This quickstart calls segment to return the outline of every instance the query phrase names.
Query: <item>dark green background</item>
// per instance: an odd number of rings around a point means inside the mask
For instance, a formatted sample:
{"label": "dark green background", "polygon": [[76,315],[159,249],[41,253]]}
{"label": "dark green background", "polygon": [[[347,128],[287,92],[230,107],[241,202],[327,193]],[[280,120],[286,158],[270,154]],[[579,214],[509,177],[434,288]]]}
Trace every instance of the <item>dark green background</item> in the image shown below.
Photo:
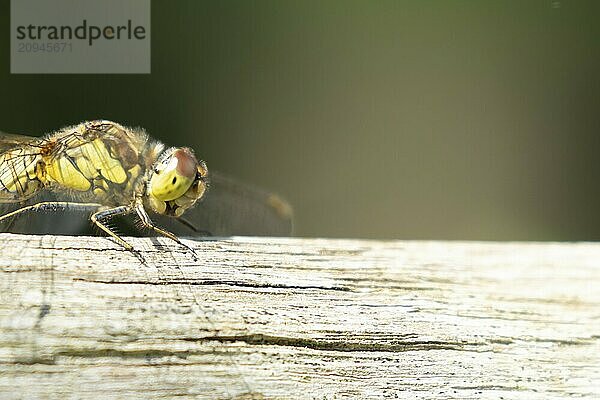
{"label": "dark green background", "polygon": [[0,42],[0,130],[37,135],[87,119],[104,118],[145,128],[154,136],[172,145],[190,145],[214,168],[283,194],[296,208],[296,234],[307,236],[391,238],[576,240],[600,238],[600,167],[598,160],[600,125],[600,1],[212,1],[156,1],[152,3],[152,75],[11,75],[9,71],[9,1],[1,1],[0,24],[5,29]]}

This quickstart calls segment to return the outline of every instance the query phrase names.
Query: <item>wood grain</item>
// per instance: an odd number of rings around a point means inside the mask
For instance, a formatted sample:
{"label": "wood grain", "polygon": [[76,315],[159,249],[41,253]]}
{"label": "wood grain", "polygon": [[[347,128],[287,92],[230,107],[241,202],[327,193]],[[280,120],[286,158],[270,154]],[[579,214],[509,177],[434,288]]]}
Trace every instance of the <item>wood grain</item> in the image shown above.
{"label": "wood grain", "polygon": [[4,399],[57,398],[63,399],[178,398],[507,398],[540,399],[574,397],[600,398],[600,244],[427,242],[252,238],[244,237],[184,241],[195,249],[197,257],[165,239],[129,238],[139,253],[127,252],[106,238],[0,234],[0,397]]}

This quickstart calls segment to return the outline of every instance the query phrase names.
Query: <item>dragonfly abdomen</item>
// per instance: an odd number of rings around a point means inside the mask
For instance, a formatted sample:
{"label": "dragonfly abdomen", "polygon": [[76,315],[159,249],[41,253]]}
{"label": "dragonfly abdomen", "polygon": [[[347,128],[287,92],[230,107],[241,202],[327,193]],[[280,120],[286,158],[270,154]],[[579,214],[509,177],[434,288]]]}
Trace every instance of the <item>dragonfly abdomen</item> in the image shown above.
{"label": "dragonfly abdomen", "polygon": [[46,183],[43,174],[43,170],[42,157],[37,147],[24,146],[24,147],[10,150],[0,154],[0,203],[11,203],[24,201],[32,196],[45,187]]}

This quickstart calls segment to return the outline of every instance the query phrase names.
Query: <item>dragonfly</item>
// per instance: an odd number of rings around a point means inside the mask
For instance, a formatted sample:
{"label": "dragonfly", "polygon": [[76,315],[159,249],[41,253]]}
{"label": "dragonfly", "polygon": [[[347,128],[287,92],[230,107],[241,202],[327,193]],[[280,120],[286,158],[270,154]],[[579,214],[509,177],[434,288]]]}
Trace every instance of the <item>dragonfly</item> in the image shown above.
{"label": "dragonfly", "polygon": [[[123,247],[135,253],[144,265],[152,266],[152,259],[137,253],[120,232],[128,226],[116,226],[113,218],[132,214],[137,217],[138,226],[174,240],[195,255],[195,251],[180,241],[181,236],[202,233],[217,236],[247,235],[260,236],[289,236],[292,232],[292,210],[289,204],[277,195],[240,182],[223,174],[209,170],[205,162],[197,158],[193,150],[186,147],[169,147],[151,138],[142,128],[129,128],[117,123],[105,120],[94,120],[63,128],[42,137],[0,134],[0,230],[21,233],[74,234],[89,234],[94,226],[112,238]],[[211,319],[204,313],[208,306],[198,299],[195,288],[188,282],[186,287],[198,312],[212,326]],[[184,283],[189,281],[180,265],[175,263]],[[239,374],[247,392],[251,393],[252,389],[243,375]],[[88,218],[75,218],[74,213],[86,213]],[[233,357],[224,349],[234,366]]]}
{"label": "dragonfly", "polygon": [[[205,162],[197,158],[193,150],[187,147],[169,147],[151,138],[142,128],[130,128],[109,120],[94,120],[67,127],[41,137],[0,134],[0,204],[6,211],[0,211],[0,230],[24,233],[78,234],[90,232],[74,218],[66,218],[65,212],[87,213],[92,224],[129,251],[133,248],[117,230],[112,222],[113,218],[132,214],[137,216],[138,226],[182,244],[178,236],[202,233],[218,236],[243,235],[266,236],[289,236],[292,231],[292,210],[289,204],[279,196],[241,183],[225,175],[209,171]],[[28,214],[35,214],[37,224],[20,217]]]}

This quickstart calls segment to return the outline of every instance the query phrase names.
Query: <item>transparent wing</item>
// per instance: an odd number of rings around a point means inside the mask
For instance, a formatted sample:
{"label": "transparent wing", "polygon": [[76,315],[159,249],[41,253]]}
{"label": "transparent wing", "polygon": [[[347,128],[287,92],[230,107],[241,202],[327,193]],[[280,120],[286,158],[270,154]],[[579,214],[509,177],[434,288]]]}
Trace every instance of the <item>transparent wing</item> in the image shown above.
{"label": "transparent wing", "polygon": [[39,138],[29,136],[12,134],[6,133],[0,131],[0,152],[16,147],[22,144],[28,143],[33,141],[39,139]]}
{"label": "transparent wing", "polygon": [[[280,197],[274,194],[237,181],[220,173],[211,172],[209,189],[203,200],[184,214],[183,218],[205,234],[216,236],[246,235],[255,236],[290,236],[292,232],[292,210],[290,205]],[[172,218],[161,216],[153,217],[159,225],[165,227],[180,236],[192,236],[196,234],[190,228]]]}
{"label": "transparent wing", "polygon": [[[0,232],[9,231],[15,233],[61,234],[78,234],[86,231],[88,225],[86,216],[57,212],[52,214],[28,214],[15,219],[0,223]],[[25,144],[29,144],[41,138],[31,136],[12,134],[0,132],[0,153],[8,150],[13,149]],[[0,203],[0,215],[13,211],[24,206],[44,201],[49,201],[64,200],[57,197],[54,193],[45,192],[22,202],[14,203]],[[23,168],[28,167],[24,163]]]}
{"label": "transparent wing", "polygon": [[[170,217],[153,215],[153,219],[158,225],[171,231],[180,237],[193,236],[228,236],[237,235],[260,236],[290,236],[292,232],[292,210],[287,202],[276,195],[239,182],[221,174],[211,173],[211,186],[204,199],[184,214],[184,219],[201,232],[196,232],[184,224]],[[83,234],[81,235],[98,234],[89,221],[89,214],[78,212],[56,212],[41,214],[28,214],[14,220],[10,226],[6,224],[0,226],[0,231],[8,231],[18,233],[70,235]],[[131,218],[114,221],[114,228],[122,235],[140,236],[145,233],[137,229]],[[28,200],[26,204],[57,200],[57,194],[48,192]],[[0,215],[18,208],[24,204],[2,204],[0,208]]]}
{"label": "transparent wing", "polygon": [[[79,212],[61,212],[58,211],[50,213],[26,213],[16,218],[0,223],[0,232],[7,232],[29,234],[77,235],[86,234],[94,234],[89,219],[89,215]],[[13,211],[24,206],[46,201],[56,201],[65,200],[65,198],[50,192],[45,192],[23,202],[15,203],[0,204],[0,216]]]}

